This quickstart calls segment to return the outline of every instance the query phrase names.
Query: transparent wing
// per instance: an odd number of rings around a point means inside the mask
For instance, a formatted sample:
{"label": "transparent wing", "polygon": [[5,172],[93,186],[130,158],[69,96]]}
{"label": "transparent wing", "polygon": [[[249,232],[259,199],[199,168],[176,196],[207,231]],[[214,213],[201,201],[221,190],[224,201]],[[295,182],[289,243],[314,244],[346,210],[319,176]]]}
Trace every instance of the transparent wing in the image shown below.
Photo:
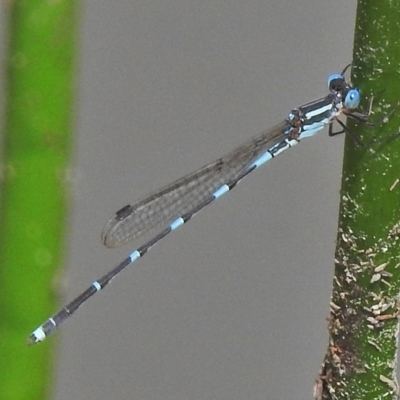
{"label": "transparent wing", "polygon": [[115,247],[148,233],[156,228],[160,229],[170,224],[177,218],[193,210],[226,182],[229,182],[240,176],[242,171],[246,168],[263,153],[271,147],[287,137],[283,132],[289,124],[285,121],[271,129],[262,133],[246,142],[228,154],[190,174],[185,176],[153,193],[131,205],[127,205],[117,212],[114,217],[110,219],[103,229],[102,234],[102,243],[108,247]]}

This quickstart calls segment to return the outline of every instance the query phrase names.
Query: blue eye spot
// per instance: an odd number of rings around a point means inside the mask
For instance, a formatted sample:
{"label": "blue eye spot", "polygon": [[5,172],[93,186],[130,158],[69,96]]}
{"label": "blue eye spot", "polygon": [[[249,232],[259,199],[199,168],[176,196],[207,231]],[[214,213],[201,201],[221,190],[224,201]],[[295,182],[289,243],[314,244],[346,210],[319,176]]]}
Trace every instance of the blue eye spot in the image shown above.
{"label": "blue eye spot", "polygon": [[358,90],[356,89],[353,89],[349,90],[345,97],[344,102],[344,106],[347,108],[352,109],[357,108],[360,102],[360,94]]}
{"label": "blue eye spot", "polygon": [[328,88],[331,89],[331,87],[332,81],[337,80],[345,81],[342,75],[337,73],[334,74],[330,75],[327,80]]}

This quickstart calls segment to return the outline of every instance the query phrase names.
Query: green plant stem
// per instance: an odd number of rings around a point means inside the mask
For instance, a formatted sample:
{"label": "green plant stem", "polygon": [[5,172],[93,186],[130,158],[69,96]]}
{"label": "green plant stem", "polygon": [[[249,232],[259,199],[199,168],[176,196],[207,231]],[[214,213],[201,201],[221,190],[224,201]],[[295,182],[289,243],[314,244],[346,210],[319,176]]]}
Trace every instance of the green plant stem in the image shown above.
{"label": "green plant stem", "polygon": [[[329,328],[329,345],[321,370],[317,393],[321,399],[397,399],[396,362],[399,306],[398,299],[400,288],[400,250],[399,246],[400,228],[400,137],[384,140],[399,131],[400,109],[390,117],[389,122],[372,128],[359,124],[349,124],[349,128],[366,143],[375,139],[382,140],[365,148],[357,147],[350,137],[346,138],[335,268]],[[375,92],[372,120],[377,120],[400,102],[400,38],[398,26],[400,19],[400,1],[387,1],[359,0],[357,12],[352,74],[354,85],[361,89],[364,99]],[[368,107],[367,98],[363,106]]]}
{"label": "green plant stem", "polygon": [[76,21],[76,3],[72,0],[63,0],[46,2],[41,0],[16,0],[8,3],[7,15],[8,33],[7,64],[5,106],[5,125],[2,149],[3,150],[0,226],[0,398],[17,400],[28,399],[43,399],[50,394],[54,357],[54,341],[32,348],[25,347],[25,341],[30,332],[56,309],[57,297],[57,283],[55,279],[62,268],[66,230],[65,226],[68,201],[67,192],[67,171],[71,145],[72,108],[74,89],[73,81]]}

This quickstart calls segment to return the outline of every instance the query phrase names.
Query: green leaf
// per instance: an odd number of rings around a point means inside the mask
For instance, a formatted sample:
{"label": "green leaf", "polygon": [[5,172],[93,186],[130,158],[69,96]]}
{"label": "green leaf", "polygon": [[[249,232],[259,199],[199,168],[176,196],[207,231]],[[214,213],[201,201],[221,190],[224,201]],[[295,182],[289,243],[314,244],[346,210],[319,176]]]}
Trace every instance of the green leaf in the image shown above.
{"label": "green leaf", "polygon": [[17,0],[9,3],[7,12],[8,32],[7,67],[5,103],[5,126],[3,144],[0,231],[0,398],[17,400],[28,399],[44,399],[51,389],[55,341],[29,349],[25,344],[26,338],[35,327],[56,309],[59,286],[58,280],[63,263],[68,203],[68,160],[70,155],[74,88],[74,56],[76,44],[76,5],[74,1],[66,0],[47,2],[36,0]]}
{"label": "green leaf", "polygon": [[400,38],[398,26],[400,19],[400,1],[379,1],[363,0],[358,2],[352,74],[355,87],[360,88],[364,97],[363,107],[368,109],[368,96],[374,94],[371,121],[378,121],[386,114],[394,111],[387,122],[371,127],[349,121],[348,128],[368,145],[364,148],[357,146],[350,137],[346,137],[341,195],[341,203],[337,241],[335,270],[329,327],[329,344],[320,375],[319,395],[323,399],[397,399],[396,366],[398,323],[400,280],[400,136],[393,135],[400,130],[400,110],[398,106],[400,99]]}

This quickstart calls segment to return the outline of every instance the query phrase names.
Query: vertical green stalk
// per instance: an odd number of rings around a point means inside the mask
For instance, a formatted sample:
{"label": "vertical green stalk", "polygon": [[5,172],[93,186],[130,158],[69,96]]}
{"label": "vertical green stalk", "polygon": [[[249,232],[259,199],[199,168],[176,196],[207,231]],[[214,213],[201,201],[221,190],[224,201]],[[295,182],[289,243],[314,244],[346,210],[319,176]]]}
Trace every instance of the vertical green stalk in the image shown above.
{"label": "vertical green stalk", "polygon": [[72,0],[45,1],[40,0],[17,0],[3,3],[3,7],[7,6],[8,42],[6,58],[5,126],[2,147],[2,154],[0,214],[0,399],[44,399],[50,392],[54,359],[54,340],[37,347],[26,347],[25,341],[30,332],[56,309],[58,283],[56,279],[62,267],[66,234],[67,207],[68,203],[67,172],[71,141],[74,83],[73,77],[76,40],[76,3]]}
{"label": "vertical green stalk", "polygon": [[[366,143],[375,139],[382,140],[365,148],[357,147],[350,137],[346,138],[335,268],[329,328],[329,343],[316,390],[320,399],[397,399],[396,362],[397,344],[399,328],[398,324],[400,281],[400,137],[391,137],[400,127],[400,108],[386,122],[372,129],[361,124],[349,123],[349,128]],[[361,89],[364,99],[374,93],[372,120],[378,120],[400,102],[400,36],[399,32],[400,0],[359,0],[357,11],[352,73],[354,85]],[[368,109],[367,99],[362,105]]]}

